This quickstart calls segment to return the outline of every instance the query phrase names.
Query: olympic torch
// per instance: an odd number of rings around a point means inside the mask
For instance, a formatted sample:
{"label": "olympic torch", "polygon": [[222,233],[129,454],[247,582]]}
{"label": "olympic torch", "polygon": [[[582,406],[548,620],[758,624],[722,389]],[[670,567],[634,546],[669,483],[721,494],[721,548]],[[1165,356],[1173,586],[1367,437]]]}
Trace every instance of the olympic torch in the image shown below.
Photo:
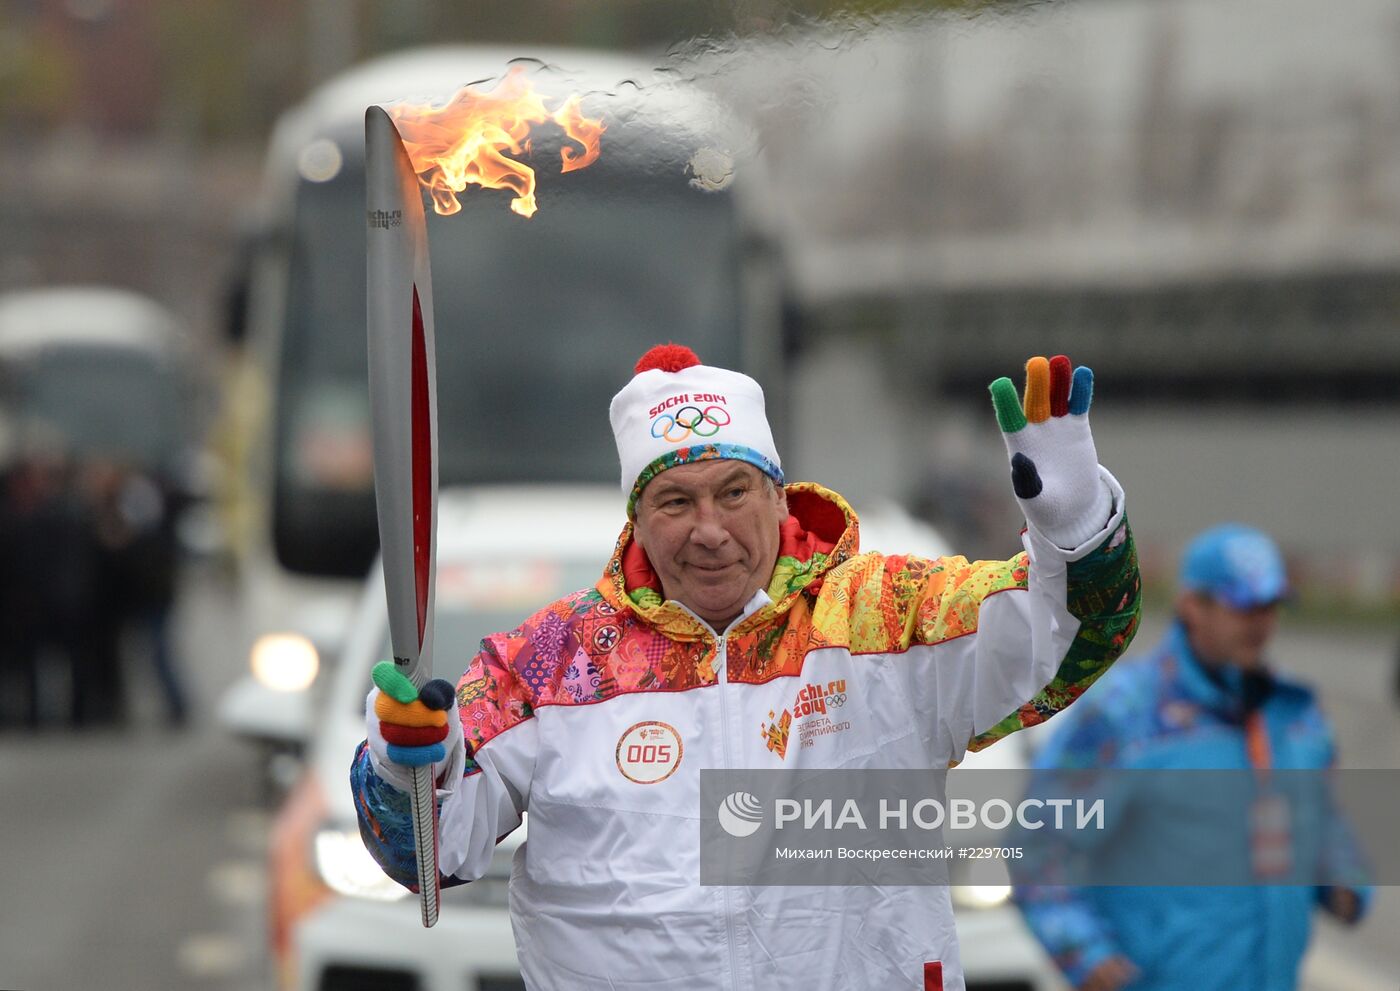
{"label": "olympic torch", "polygon": [[[422,197],[426,189],[439,215],[459,212],[457,196],[469,185],[511,192],[510,210],[527,219],[537,211],[535,171],[512,156],[530,148],[530,127],[550,121],[571,141],[560,149],[561,173],[585,168],[599,157],[603,120],[585,116],[577,93],[550,110],[520,65],[515,65],[492,91],[463,86],[446,104],[395,104],[389,109],[373,106],[366,113],[368,261],[367,280],[369,368],[376,499],[394,664],[419,688],[430,678],[436,531],[437,437],[434,330],[427,230]],[[439,908],[435,786],[429,768],[414,768],[412,802],[419,891],[425,928],[436,924]]]}
{"label": "olympic torch", "polygon": [[[394,664],[419,688],[431,677],[438,471],[434,331],[427,231],[419,183],[398,130],[386,110],[374,105],[366,112],[367,206],[367,311],[369,374],[376,502]],[[438,920],[440,901],[435,786],[430,766],[413,768],[412,808],[422,924],[431,928]]]}

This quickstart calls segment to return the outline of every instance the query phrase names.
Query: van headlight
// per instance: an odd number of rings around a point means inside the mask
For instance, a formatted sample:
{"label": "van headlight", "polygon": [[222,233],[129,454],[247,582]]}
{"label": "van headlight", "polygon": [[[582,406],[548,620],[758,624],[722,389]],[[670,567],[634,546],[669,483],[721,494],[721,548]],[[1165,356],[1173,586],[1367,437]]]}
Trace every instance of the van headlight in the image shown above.
{"label": "van headlight", "polygon": [[1004,861],[978,861],[976,872],[972,868],[971,862],[955,860],[951,873],[951,899],[956,907],[967,909],[993,909],[1006,903],[1011,899],[1013,891]]}
{"label": "van headlight", "polygon": [[314,838],[314,855],[317,872],[328,887],[343,895],[379,901],[395,901],[407,897],[410,892],[387,876],[366,849],[357,831],[333,828],[322,828]]}
{"label": "van headlight", "polygon": [[1008,885],[957,885],[952,887],[952,900],[956,907],[971,909],[990,909],[1005,904],[1011,898],[1012,888]]}
{"label": "van headlight", "polygon": [[254,644],[250,653],[250,666],[255,677],[260,684],[279,692],[304,692],[313,683],[319,668],[319,656],[316,647],[307,637],[292,633],[275,633],[262,636]]}

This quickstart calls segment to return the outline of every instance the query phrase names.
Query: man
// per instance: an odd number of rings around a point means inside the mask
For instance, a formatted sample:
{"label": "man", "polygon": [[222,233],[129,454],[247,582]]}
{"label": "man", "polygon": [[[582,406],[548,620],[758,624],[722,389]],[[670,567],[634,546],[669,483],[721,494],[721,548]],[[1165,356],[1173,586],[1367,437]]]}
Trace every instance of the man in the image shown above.
{"label": "man", "polygon": [[[940,768],[1070,704],[1126,646],[1138,622],[1138,572],[1119,485],[1098,463],[1088,423],[1093,374],[1060,356],[1029,362],[1024,410],[1008,378],[993,383],[993,399],[1012,459],[1013,485],[1026,515],[1025,552],[1004,563],[859,554],[857,517],[840,496],[813,484],[786,485],[756,382],[732,371],[705,366],[687,348],[665,346],[649,351],[610,408],[629,520],[598,585],[549,605],[512,631],[488,637],[457,687],[429,683],[418,700],[381,664],[367,707],[368,743],[358,751],[352,773],[365,843],[390,875],[411,886],[414,877],[405,764],[433,763],[440,797],[440,869],[448,885],[481,876],[497,841],[529,816],[529,833],[511,882],[512,919],[525,981],[534,991],[610,989],[963,988],[946,888],[699,886],[699,773],[702,768]],[[800,693],[843,680],[840,730],[804,735]]]}
{"label": "man", "polygon": [[[1186,790],[1219,788],[1219,778],[1182,777],[1181,769],[1240,770],[1225,786],[1245,794],[1272,769],[1322,769],[1335,759],[1331,730],[1310,689],[1271,670],[1265,657],[1288,586],[1284,562],[1274,542],[1259,530],[1228,523],[1203,532],[1188,545],[1181,564],[1175,623],[1143,661],[1121,665],[1071,714],[1035,760],[1036,768],[1047,771],[1097,768],[1161,772],[1155,782],[1158,805],[1138,819],[1138,840],[1160,848],[1190,832],[1198,841],[1207,835],[1181,800]],[[1017,889],[1026,921],[1074,986],[1085,991],[1132,989],[1282,989],[1295,987],[1315,904],[1350,924],[1360,917],[1368,894],[1365,888],[1266,884],[1270,872],[1291,870],[1288,814],[1262,818],[1248,840],[1250,863],[1236,865],[1241,875],[1262,883],[1206,886],[1032,885]],[[1328,874],[1359,876],[1359,859],[1344,826],[1324,846]],[[1226,827],[1217,821],[1215,846]],[[1125,841],[1111,836],[1101,846]]]}

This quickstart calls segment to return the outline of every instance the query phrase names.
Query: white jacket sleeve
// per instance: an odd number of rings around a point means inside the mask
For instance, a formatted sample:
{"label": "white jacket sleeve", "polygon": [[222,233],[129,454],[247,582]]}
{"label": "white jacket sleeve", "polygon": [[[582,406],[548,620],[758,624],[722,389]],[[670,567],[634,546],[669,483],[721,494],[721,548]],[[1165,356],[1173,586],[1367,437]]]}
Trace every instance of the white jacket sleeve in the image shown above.
{"label": "white jacket sleeve", "polygon": [[[1029,527],[1023,536],[1024,555],[1009,562],[981,562],[970,566],[970,579],[943,588],[937,598],[921,603],[912,629],[912,693],[935,760],[959,761],[967,749],[979,750],[1016,730],[1043,721],[1075,700],[1124,650],[1137,626],[1139,582],[1135,555],[1123,510],[1123,489],[1106,470],[1099,470],[1113,497],[1112,512],[1101,529],[1072,550],[1060,548]],[[1011,574],[980,582],[977,568],[1010,567]]]}

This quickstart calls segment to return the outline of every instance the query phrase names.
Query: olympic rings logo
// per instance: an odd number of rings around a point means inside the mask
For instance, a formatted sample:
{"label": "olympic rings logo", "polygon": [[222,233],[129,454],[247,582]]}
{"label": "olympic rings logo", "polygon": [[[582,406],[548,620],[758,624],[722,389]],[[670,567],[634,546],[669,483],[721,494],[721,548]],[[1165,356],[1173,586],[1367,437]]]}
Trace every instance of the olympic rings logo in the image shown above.
{"label": "olympic rings logo", "polygon": [[693,405],[681,407],[675,414],[662,413],[653,420],[651,427],[651,436],[678,445],[693,435],[705,438],[714,436],[720,428],[733,422],[730,413],[721,406],[710,405],[702,409]]}

